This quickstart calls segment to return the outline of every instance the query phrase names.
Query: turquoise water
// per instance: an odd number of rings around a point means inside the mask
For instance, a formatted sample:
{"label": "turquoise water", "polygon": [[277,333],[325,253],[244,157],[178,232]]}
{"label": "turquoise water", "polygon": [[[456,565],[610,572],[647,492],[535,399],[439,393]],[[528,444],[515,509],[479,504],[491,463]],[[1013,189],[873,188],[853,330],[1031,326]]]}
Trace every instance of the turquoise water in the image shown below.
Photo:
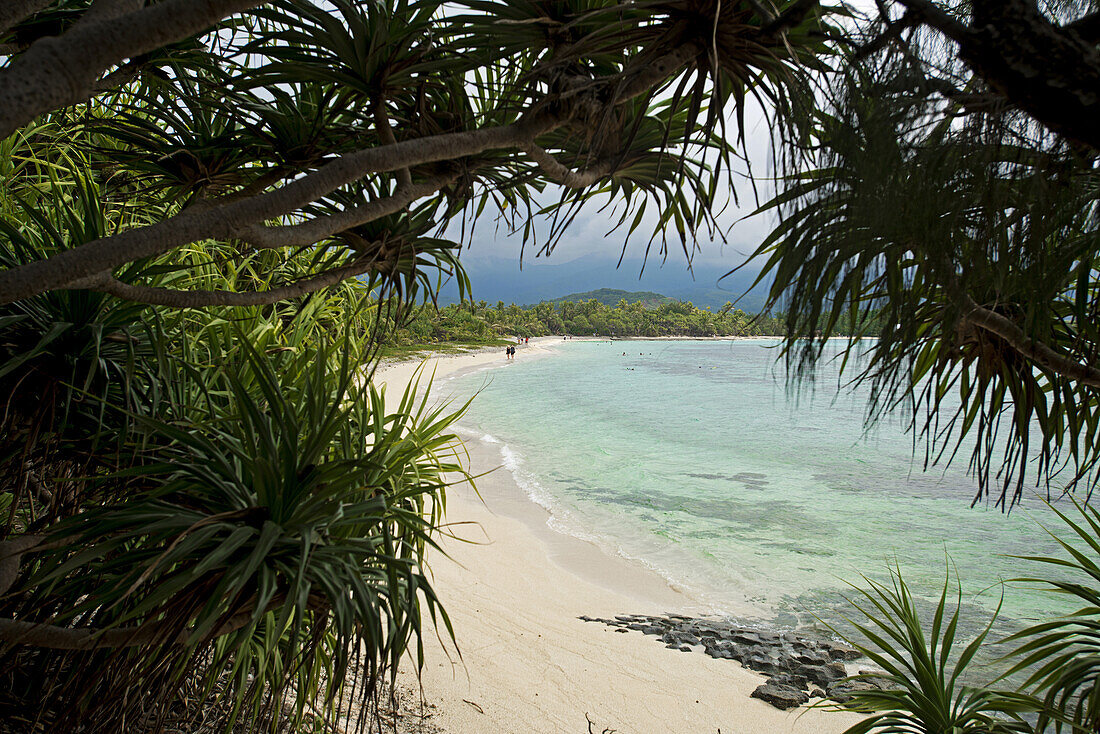
{"label": "turquoise water", "polygon": [[[977,485],[965,473],[966,456],[951,468],[924,471],[900,422],[885,422],[864,435],[865,394],[837,393],[835,373],[826,368],[813,393],[789,396],[772,341],[570,342],[558,346],[556,355],[525,359],[451,379],[445,387],[461,395],[480,390],[464,423],[471,439],[492,444],[520,487],[552,513],[552,526],[646,564],[701,601],[710,612],[757,616],[783,626],[838,624],[850,610],[841,597],[862,574],[883,580],[888,565],[896,562],[918,595],[938,598],[948,558],[956,566],[973,615],[964,625],[971,631],[984,623],[1001,598],[1001,582],[1033,570],[1007,555],[1055,553],[1056,547],[1035,521],[1049,519],[1049,511],[1033,497],[1007,515],[990,506],[969,507]],[[1006,588],[1002,630],[1058,611],[1049,596],[1021,588]]]}

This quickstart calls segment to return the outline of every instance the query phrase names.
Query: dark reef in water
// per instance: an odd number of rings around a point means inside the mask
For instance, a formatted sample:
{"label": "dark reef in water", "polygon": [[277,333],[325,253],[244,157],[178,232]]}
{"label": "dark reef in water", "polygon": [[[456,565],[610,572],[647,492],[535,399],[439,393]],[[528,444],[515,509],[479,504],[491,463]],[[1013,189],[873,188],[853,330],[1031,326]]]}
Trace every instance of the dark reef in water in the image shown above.
{"label": "dark reef in water", "polygon": [[813,698],[829,698],[838,702],[846,701],[851,690],[880,687],[876,681],[864,679],[848,680],[849,673],[845,662],[859,659],[862,655],[855,648],[830,640],[816,639],[790,632],[776,632],[741,626],[723,619],[669,614],[664,616],[620,615],[610,619],[581,616],[580,620],[607,624],[622,632],[637,631],[656,637],[668,647],[685,652],[701,651],[714,658],[737,661],[744,667],[768,676],[768,680],[751,694],[781,709],[793,708]]}

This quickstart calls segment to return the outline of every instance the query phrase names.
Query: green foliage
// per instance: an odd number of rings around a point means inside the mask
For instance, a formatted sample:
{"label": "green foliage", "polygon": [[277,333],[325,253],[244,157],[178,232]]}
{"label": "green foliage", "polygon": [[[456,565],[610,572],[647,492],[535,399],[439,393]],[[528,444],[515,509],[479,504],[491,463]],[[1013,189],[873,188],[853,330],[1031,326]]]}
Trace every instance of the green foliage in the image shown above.
{"label": "green foliage", "polygon": [[847,730],[849,734],[869,732],[1070,732],[1080,734],[1096,731],[1100,717],[1100,562],[1100,511],[1076,502],[1072,513],[1051,507],[1069,534],[1048,531],[1065,552],[1061,557],[1021,556],[1020,560],[1040,566],[1038,574],[1010,581],[1082,602],[1082,608],[1068,615],[1043,621],[1014,633],[997,644],[1011,646],[998,660],[1001,674],[980,684],[969,671],[976,654],[987,641],[993,620],[963,648],[956,638],[963,606],[960,586],[951,610],[947,594],[953,582],[949,573],[929,625],[922,619],[913,595],[898,569],[891,569],[891,585],[864,579],[868,586],[851,605],[867,620],[852,623],[855,633],[845,636],[881,670],[851,677],[876,684],[852,689],[849,700],[838,706],[870,716]]}
{"label": "green foliage", "polygon": [[[900,407],[911,416],[911,429],[926,444],[925,464],[951,461],[961,448],[980,484],[975,502],[992,495],[1004,508],[1019,500],[1026,481],[1093,486],[1100,457],[1100,404],[1095,366],[1100,349],[1097,255],[1100,245],[1095,216],[1097,174],[1092,155],[1041,128],[1011,104],[968,105],[963,97],[939,95],[945,87],[989,94],[964,63],[915,32],[907,53],[892,47],[868,57],[852,56],[823,90],[824,105],[800,122],[808,146],[798,151],[782,190],[764,209],[780,215],[780,223],[757,251],[767,261],[761,277],[773,277],[768,307],[786,311],[786,357],[792,376],[808,376],[824,353],[825,339],[852,327],[865,342],[847,352],[846,371],[870,388],[869,418],[873,421]],[[873,36],[882,25],[863,29]]]}
{"label": "green foliage", "polygon": [[[193,729],[200,720],[217,730],[368,724],[381,689],[403,656],[419,661],[426,624],[450,633],[449,622],[424,572],[423,557],[441,527],[448,483],[468,480],[450,424],[462,413],[415,397],[419,384],[387,402],[369,379],[383,331],[457,266],[448,243],[424,235],[424,216],[415,208],[386,220],[395,252],[387,272],[302,298],[266,306],[167,311],[90,290],[60,290],[0,307],[0,554],[0,715],[7,724],[52,731]],[[0,194],[0,263],[8,267],[67,250],[195,198],[211,181],[185,180],[149,187],[103,174],[81,151],[128,150],[147,176],[164,182],[170,160],[138,156],[138,139],[73,129],[61,115],[0,145],[0,166],[11,174]],[[136,262],[115,274],[150,285],[218,290],[260,290],[301,277],[334,255],[326,248],[306,248],[290,258],[266,249],[238,256],[225,243],[203,242],[168,256]],[[378,228],[345,233],[345,237],[388,237]],[[34,547],[10,561],[7,549],[25,541]],[[134,124],[133,133],[185,134]]]}
{"label": "green foliage", "polygon": [[[120,448],[111,420],[103,415],[107,405],[130,406],[141,400],[151,384],[148,372],[156,351],[146,322],[149,308],[90,291],[58,291],[0,307],[0,400],[5,408],[0,415],[0,471],[9,479],[12,502],[5,525],[12,523],[18,510],[29,511],[19,522],[23,526],[73,513],[80,506],[79,494],[86,490],[74,479],[92,470],[112,465]],[[114,226],[117,214],[104,204],[103,189],[80,161],[66,181],[55,170],[34,159],[24,162],[23,175],[31,185],[9,187],[4,198],[8,215],[0,219],[0,266],[11,267],[37,258],[40,254],[65,251],[103,235]],[[125,269],[137,277],[149,268],[139,264]],[[19,160],[25,152],[11,147],[9,160]]]}
{"label": "green foliage", "polygon": [[[358,686],[373,690],[382,669],[395,667],[411,638],[420,636],[422,610],[447,623],[419,564],[442,517],[445,486],[464,475],[447,428],[458,414],[414,400],[414,383],[389,415],[380,393],[364,382],[346,341],[300,351],[260,352],[241,337],[236,358],[226,355],[215,374],[180,365],[178,380],[201,378],[196,405],[181,406],[188,414],[138,418],[141,431],[158,444],[151,461],[125,472],[138,477],[137,489],[120,504],[94,506],[51,527],[44,542],[53,549],[36,554],[7,614],[72,630],[93,627],[100,636],[119,629],[147,641],[139,647],[49,657],[59,695],[72,705],[54,722],[57,727],[108,726],[120,716],[155,716],[171,703],[170,692],[197,665],[207,686],[224,677],[227,686],[219,694],[234,702],[227,719],[258,720],[266,710],[282,711],[299,691],[293,720],[301,720],[307,702],[331,710],[344,694],[353,661],[365,652]],[[342,352],[340,369],[330,370],[330,357]]]}
{"label": "green foliage", "polygon": [[902,578],[900,568],[891,568],[889,586],[863,577],[869,588],[857,590],[860,596],[849,603],[868,620],[851,623],[857,633],[846,638],[882,671],[854,676],[847,681],[872,683],[846,693],[850,698],[842,707],[868,716],[848,729],[845,734],[863,734],[874,731],[886,734],[979,732],[1002,733],[1029,731],[1022,714],[1030,709],[1024,698],[996,691],[987,687],[964,684],[962,679],[988,636],[996,613],[984,630],[958,651],[957,629],[962,608],[962,593],[959,585],[953,609],[949,608],[950,572],[937,602],[930,627],[926,630],[909,587]]}
{"label": "green foliage", "polygon": [[1100,513],[1093,507],[1083,506],[1075,502],[1076,519],[1056,508],[1052,508],[1071,532],[1069,539],[1050,533],[1065,551],[1065,557],[1024,557],[1023,560],[1039,563],[1051,575],[1015,579],[1080,602],[1084,606],[1067,617],[1040,623],[1012,635],[1007,642],[1020,643],[1011,655],[1018,660],[1008,674],[1028,673],[1025,685],[1043,700],[1044,706],[1040,713],[1039,730],[1053,728],[1058,731],[1093,732],[1100,728]]}

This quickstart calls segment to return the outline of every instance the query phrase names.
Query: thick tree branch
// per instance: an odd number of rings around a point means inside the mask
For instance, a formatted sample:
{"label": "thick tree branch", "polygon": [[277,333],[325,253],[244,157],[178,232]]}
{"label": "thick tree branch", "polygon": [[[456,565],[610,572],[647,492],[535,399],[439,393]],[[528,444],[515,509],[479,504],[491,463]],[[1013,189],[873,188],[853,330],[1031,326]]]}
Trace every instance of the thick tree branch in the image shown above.
{"label": "thick tree branch", "polygon": [[367,175],[477,154],[490,149],[517,148],[527,140],[564,124],[561,116],[545,112],[533,114],[514,124],[468,132],[452,133],[399,142],[393,145],[367,149],[342,156],[315,171],[272,191],[239,201],[187,210],[155,224],[129,230],[58,253],[50,258],[0,272],[0,302],[12,302],[47,290],[69,287],[75,282],[139,259],[156,256],[201,239],[235,239],[256,224],[286,215],[308,205],[334,190]]}
{"label": "thick tree branch", "polygon": [[93,92],[105,92],[113,90],[121,86],[136,77],[141,68],[141,64],[133,61],[130,61],[114,70],[98,80],[93,84]]}
{"label": "thick tree branch", "polygon": [[95,0],[89,9],[84,13],[73,27],[75,29],[101,21],[112,20],[128,13],[141,9],[144,5],[144,0]]}
{"label": "thick tree branch", "polygon": [[6,32],[24,20],[40,10],[51,4],[54,0],[4,0],[0,5],[0,33]]}
{"label": "thick tree branch", "polygon": [[23,555],[41,545],[45,542],[44,536],[36,535],[22,535],[0,543],[0,596],[4,595],[17,579],[20,562]]}
{"label": "thick tree branch", "polygon": [[961,297],[962,307],[962,318],[976,326],[998,336],[1022,356],[1037,366],[1087,386],[1100,389],[1100,370],[1090,365],[1080,363],[1042,343],[1029,338],[1020,327],[1006,317],[991,310],[978,305],[966,295]]}
{"label": "thick tree branch", "polygon": [[561,163],[552,155],[534,143],[530,143],[524,149],[527,154],[539,167],[547,177],[566,187],[580,189],[587,188],[611,173],[611,166],[606,163],[579,171],[574,171]]}
{"label": "thick tree branch", "polygon": [[[386,110],[384,98],[379,94],[374,104],[373,114],[376,127],[379,134],[384,144],[393,144],[397,142]],[[408,168],[401,168],[397,170],[397,178],[399,186],[407,187],[411,185],[412,181],[410,172]]]}
{"label": "thick tree branch", "polygon": [[310,245],[341,231],[364,224],[400,211],[416,200],[434,193],[455,178],[451,176],[436,178],[404,188],[399,188],[393,195],[373,200],[331,215],[320,216],[299,224],[279,226],[255,226],[240,231],[238,238],[260,249],[275,249]]}
{"label": "thick tree branch", "polygon": [[42,38],[36,41],[8,67],[0,70],[0,140],[40,115],[85,100],[93,93],[94,85],[104,72],[135,56],[146,53],[205,30],[224,18],[258,4],[262,0],[164,0],[156,4],[115,17],[105,11],[106,18],[77,24],[61,36]]}
{"label": "thick tree branch", "polygon": [[929,0],[898,0],[921,20],[957,43],[960,56],[977,76],[1011,103],[1054,131],[1100,151],[1100,52],[1079,33],[1056,26],[1041,14],[1032,0],[972,0],[972,24],[964,26]]}
{"label": "thick tree branch", "polygon": [[661,82],[674,76],[692,59],[699,55],[699,47],[692,43],[682,45],[674,51],[651,60],[645,53],[638,57],[631,72],[616,94],[612,104],[617,104],[645,93]]}
{"label": "thick tree branch", "polygon": [[[58,253],[49,258],[0,272],[0,303],[8,303],[52,289],[73,287],[97,275],[138,259],[154,257],[201,239],[237,239],[253,226],[297,211],[340,187],[372,174],[476,155],[488,150],[516,149],[569,121],[580,106],[597,106],[594,99],[585,99],[553,106],[543,105],[513,124],[402,141],[343,155],[322,167],[279,188],[244,200],[189,209],[155,224],[129,230]],[[636,63],[624,84],[615,76],[600,81],[610,87],[616,104],[644,93],[678,71],[698,53],[695,46],[686,43],[677,50],[646,63]]]}

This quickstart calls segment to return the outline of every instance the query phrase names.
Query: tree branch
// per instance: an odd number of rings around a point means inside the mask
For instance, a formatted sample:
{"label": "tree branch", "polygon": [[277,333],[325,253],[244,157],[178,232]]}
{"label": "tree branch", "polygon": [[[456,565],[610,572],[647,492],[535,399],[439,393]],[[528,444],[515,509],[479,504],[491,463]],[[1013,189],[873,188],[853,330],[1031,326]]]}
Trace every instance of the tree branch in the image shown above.
{"label": "tree branch", "polygon": [[532,142],[523,149],[547,176],[561,185],[571,188],[582,189],[590,186],[611,173],[611,166],[606,163],[594,167],[590,167],[577,172],[562,164],[551,154]]}
{"label": "tree branch", "polygon": [[1042,343],[1029,338],[1018,325],[1002,315],[976,304],[969,296],[963,295],[961,299],[962,305],[962,318],[976,326],[1000,337],[1017,352],[1035,365],[1087,386],[1100,388],[1100,370],[1087,364],[1082,364]]}
{"label": "tree branch", "polygon": [[855,58],[864,59],[878,52],[891,43],[899,40],[902,34],[908,29],[917,24],[917,20],[912,12],[907,12],[899,20],[892,22],[887,18],[883,18],[886,26],[884,31],[867,42],[860,45],[855,49]]}
{"label": "tree branch", "polygon": [[133,61],[129,61],[96,81],[93,85],[93,92],[105,92],[113,90],[135,78],[142,65]]}
{"label": "tree branch", "polygon": [[144,6],[144,0],[94,0],[90,8],[85,11],[73,27],[74,29],[101,21],[112,20],[128,13],[139,10]]}
{"label": "tree branch", "polygon": [[[379,134],[384,144],[393,144],[397,142],[386,110],[384,98],[380,93],[374,103],[373,115],[376,127]],[[412,181],[410,172],[408,168],[401,168],[397,170],[397,178],[399,186],[410,186]]]}
{"label": "tree branch", "polygon": [[5,0],[0,6],[0,33],[6,32],[40,10],[51,4],[55,0]]}
{"label": "tree branch", "polygon": [[0,543],[0,596],[3,596],[14,583],[18,576],[19,565],[23,554],[38,547],[44,543],[44,536],[36,535],[22,535]]}
{"label": "tree branch", "polygon": [[141,258],[153,257],[201,239],[237,239],[253,225],[286,215],[315,201],[334,190],[372,173],[383,172],[477,154],[489,149],[518,148],[523,142],[563,124],[562,116],[543,111],[526,117],[514,124],[468,132],[442,134],[359,151],[342,156],[316,170],[275,190],[230,203],[189,209],[162,221],[89,242],[45,259],[0,272],[0,303],[12,302],[47,290],[69,287],[76,282]]}
{"label": "tree branch", "polygon": [[934,28],[953,40],[960,42],[970,36],[970,30],[931,0],[899,0],[915,17]]}
{"label": "tree branch", "polygon": [[662,81],[672,77],[685,65],[699,54],[699,48],[693,43],[685,43],[672,52],[651,60],[644,53],[635,60],[633,72],[621,86],[614,97],[613,105],[628,100],[647,92]]}
{"label": "tree branch", "polygon": [[959,55],[979,78],[1017,107],[1053,131],[1096,150],[1100,150],[1100,72],[1100,52],[1079,34],[1054,25],[1038,9],[1033,0],[971,0],[972,24],[966,28],[929,0],[898,0],[920,19],[958,44]]}
{"label": "tree branch", "polygon": [[456,177],[450,176],[436,178],[404,188],[400,188],[391,196],[375,199],[360,205],[334,214],[317,217],[301,224],[278,226],[256,226],[242,230],[238,235],[240,239],[260,249],[274,249],[310,245],[334,234],[400,211],[416,200],[434,193]]}
{"label": "tree branch", "polygon": [[40,38],[7,67],[0,70],[0,139],[5,138],[37,116],[87,99],[93,92],[95,83],[105,71],[131,58],[203,31],[224,18],[258,4],[263,0],[164,0],[156,4],[115,17],[103,10],[105,18],[77,24],[60,36]]}
{"label": "tree branch", "polygon": [[[53,289],[75,287],[129,262],[154,257],[202,239],[226,240],[240,238],[249,228],[289,214],[366,175],[477,155],[488,150],[517,149],[570,121],[577,109],[617,104],[649,91],[663,80],[675,74],[699,52],[693,44],[684,44],[674,51],[654,59],[643,53],[628,73],[601,78],[593,91],[555,105],[541,104],[512,124],[413,139],[348,153],[280,187],[242,200],[190,208],[162,221],[92,241],[41,260],[0,272],[0,303],[8,303]],[[158,8],[183,0],[165,0]]]}

